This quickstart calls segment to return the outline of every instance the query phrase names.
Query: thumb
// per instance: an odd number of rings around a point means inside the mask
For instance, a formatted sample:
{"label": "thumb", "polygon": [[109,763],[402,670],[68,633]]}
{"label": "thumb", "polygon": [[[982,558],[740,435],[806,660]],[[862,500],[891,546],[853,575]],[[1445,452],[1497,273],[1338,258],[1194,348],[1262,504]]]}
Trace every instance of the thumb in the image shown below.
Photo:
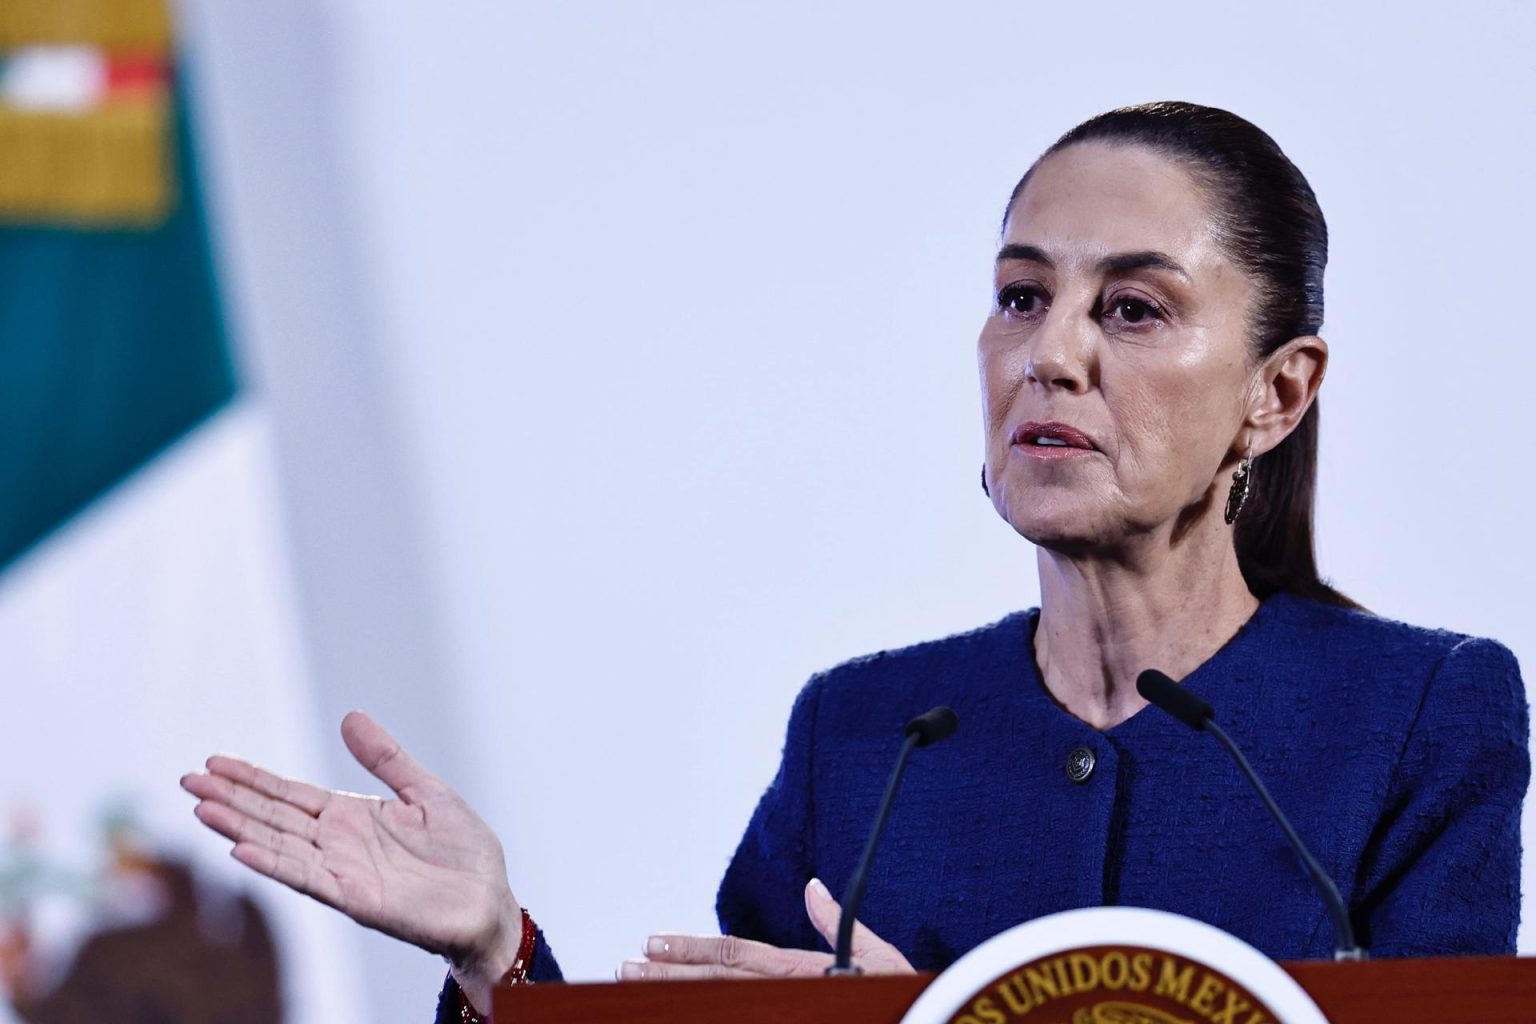
{"label": "thumb", "polygon": [[[897,948],[876,935],[862,923],[855,920],[852,931],[851,956],[869,972],[879,974],[912,972],[912,965]],[[805,902],[808,915],[814,927],[835,951],[837,935],[842,908],[819,879],[813,878],[805,889]]]}
{"label": "thumb", "polygon": [[840,904],[834,899],[824,883],[818,878],[812,878],[805,888],[805,903],[808,916],[813,926],[829,945],[835,950],[841,910]]}
{"label": "thumb", "polygon": [[387,731],[365,712],[354,709],[341,722],[341,731],[344,742],[352,756],[365,768],[408,804],[418,802],[422,786],[435,781],[435,777],[418,763]]}

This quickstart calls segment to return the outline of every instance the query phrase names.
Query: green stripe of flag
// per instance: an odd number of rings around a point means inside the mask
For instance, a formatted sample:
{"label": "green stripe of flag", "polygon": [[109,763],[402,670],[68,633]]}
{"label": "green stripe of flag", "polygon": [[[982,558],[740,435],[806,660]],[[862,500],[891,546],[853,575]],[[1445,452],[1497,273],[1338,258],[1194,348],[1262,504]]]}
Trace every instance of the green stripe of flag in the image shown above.
{"label": "green stripe of flag", "polygon": [[236,381],[218,297],[184,101],[178,88],[173,96],[174,206],[164,223],[149,229],[25,225],[0,227],[0,567],[8,564],[76,512],[138,468],[234,396]]}

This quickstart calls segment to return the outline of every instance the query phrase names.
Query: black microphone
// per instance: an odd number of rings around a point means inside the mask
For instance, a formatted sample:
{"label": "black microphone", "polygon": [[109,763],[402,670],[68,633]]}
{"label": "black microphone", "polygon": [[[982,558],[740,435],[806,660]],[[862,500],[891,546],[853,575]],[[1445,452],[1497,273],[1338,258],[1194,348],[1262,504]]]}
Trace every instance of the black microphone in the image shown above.
{"label": "black microphone", "polygon": [[1312,855],[1237,745],[1215,720],[1212,708],[1192,692],[1157,670],[1145,670],[1137,678],[1137,689],[1143,698],[1197,731],[1209,732],[1226,748],[1279,825],[1322,896],[1333,924],[1337,939],[1335,960],[1359,960],[1365,958],[1365,951],[1357,944],[1347,909],[1334,882]]}
{"label": "black microphone", "polygon": [[825,973],[830,976],[861,974],[861,970],[851,964],[852,935],[858,909],[863,897],[871,863],[908,758],[915,747],[926,747],[947,738],[955,732],[958,722],[955,712],[948,707],[939,706],[909,721],[903,731],[905,739],[878,810],[874,825],[851,881],[841,910],[834,962]]}

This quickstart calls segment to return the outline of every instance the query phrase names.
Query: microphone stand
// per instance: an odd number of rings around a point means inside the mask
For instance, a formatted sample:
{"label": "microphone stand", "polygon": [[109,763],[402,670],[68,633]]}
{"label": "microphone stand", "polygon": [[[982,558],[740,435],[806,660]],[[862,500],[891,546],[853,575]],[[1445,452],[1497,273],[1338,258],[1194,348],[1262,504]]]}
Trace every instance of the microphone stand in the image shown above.
{"label": "microphone stand", "polygon": [[850,883],[840,916],[834,962],[825,972],[827,976],[856,976],[863,972],[851,962],[852,935],[857,913],[865,892],[869,870],[907,762],[914,749],[940,741],[953,733],[957,725],[957,715],[947,707],[937,707],[909,722],[904,729],[904,741],[878,809],[876,819]]}
{"label": "microphone stand", "polygon": [[1216,721],[1210,705],[1163,673],[1149,669],[1139,674],[1136,685],[1138,692],[1151,703],[1196,731],[1211,733],[1234,759],[1241,772],[1256,791],[1297,855],[1322,897],[1336,934],[1335,960],[1363,960],[1367,955],[1357,943],[1347,909],[1335,883],[1310,852],[1236,743]]}

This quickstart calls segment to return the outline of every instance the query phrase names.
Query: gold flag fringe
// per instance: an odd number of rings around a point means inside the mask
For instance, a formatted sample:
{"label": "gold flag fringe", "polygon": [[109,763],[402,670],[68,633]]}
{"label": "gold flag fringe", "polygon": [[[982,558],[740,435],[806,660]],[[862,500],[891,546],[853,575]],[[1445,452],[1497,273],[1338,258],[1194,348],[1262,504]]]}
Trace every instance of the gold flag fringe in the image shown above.
{"label": "gold flag fringe", "polygon": [[54,223],[96,227],[152,227],[164,221],[173,203],[170,129],[166,98],[160,97],[128,103],[109,104],[85,114],[25,113],[0,109],[0,223],[35,225]]}
{"label": "gold flag fringe", "polygon": [[58,44],[88,44],[111,50],[168,51],[172,29],[165,0],[0,0],[0,49],[24,46]]}

